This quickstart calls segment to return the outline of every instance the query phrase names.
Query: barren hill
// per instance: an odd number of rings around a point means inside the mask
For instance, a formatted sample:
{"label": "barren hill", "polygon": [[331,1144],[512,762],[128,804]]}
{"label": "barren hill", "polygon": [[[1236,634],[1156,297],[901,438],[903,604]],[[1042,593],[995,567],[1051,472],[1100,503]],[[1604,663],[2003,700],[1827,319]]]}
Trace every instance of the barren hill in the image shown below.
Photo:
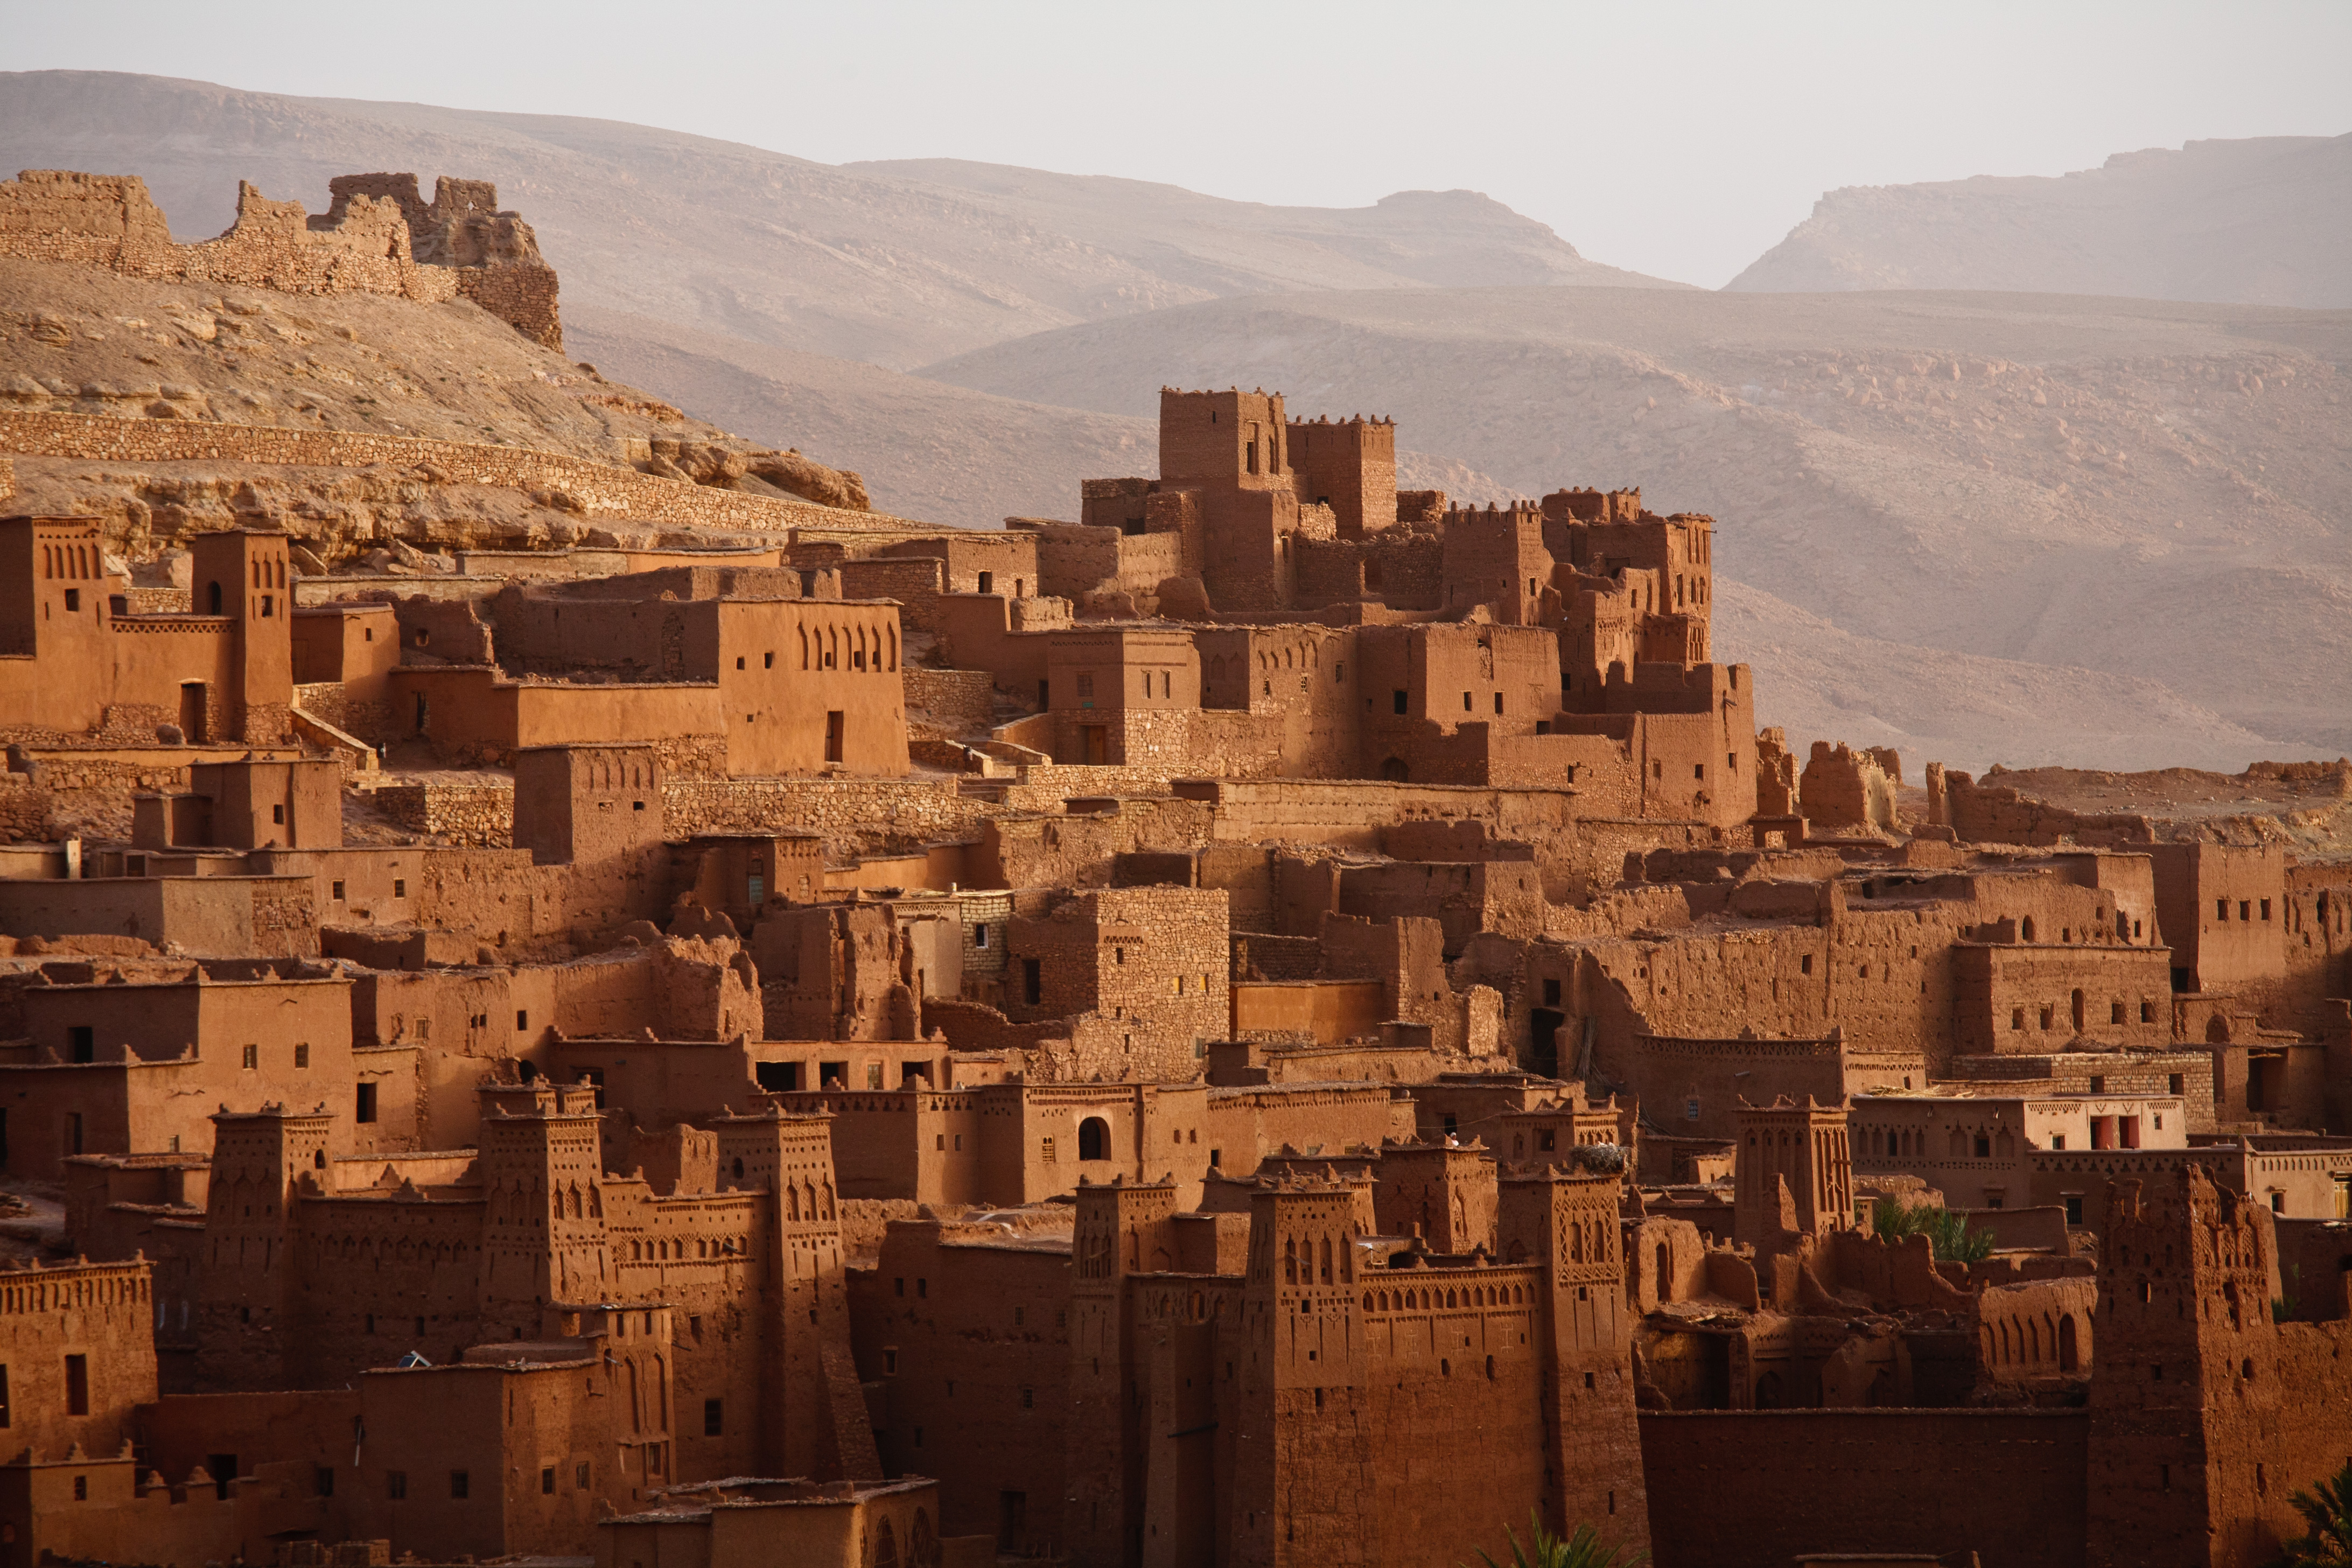
{"label": "barren hill", "polygon": [[226,227],[239,179],[323,211],[329,177],[366,169],[446,173],[497,182],[504,203],[524,213],[562,279],[565,303],[600,306],[740,338],[902,367],[1036,331],[1225,295],[1282,289],[1497,283],[1660,282],[1587,261],[1549,229],[1472,193],[1410,193],[1357,211],[1272,208],[1130,181],[1082,180],[969,163],[831,166],[743,145],[610,121],[478,112],[421,105],[296,98],[120,72],[0,72],[0,142],[10,165],[141,174],[184,239]]}
{"label": "barren hill", "polygon": [[[68,264],[0,258],[0,416],[67,416],[200,432],[273,431],[394,437],[549,453],[639,479],[631,460],[658,440],[741,451],[750,445],[641,391],[564,359],[464,300],[430,305],[371,294],[322,297],[151,281]],[[422,466],[261,463],[229,459],[143,461],[17,455],[8,511],[100,516],[111,548],[137,560],[204,530],[247,522],[283,526],[328,563],[386,545],[532,546],[610,541],[617,528],[654,543],[661,530],[594,516],[549,488],[458,482]],[[731,488],[751,496],[784,500],[786,493],[746,474]]]}
{"label": "barren hill", "polygon": [[2352,307],[2352,135],[2189,142],[2179,149],[2116,153],[2101,167],[2056,177],[1999,177],[1830,191],[1809,217],[1727,286],[1740,292],[1909,289],[2003,289],[2315,307]]}
{"label": "barren hill", "polygon": [[[1950,762],[2062,755],[2137,766],[2146,748],[2084,736],[2035,683],[2074,668],[2101,673],[2063,679],[2115,737],[2187,730],[2212,737],[2207,765],[2352,749],[2352,458],[2343,373],[2348,314],[2031,296],[1888,294],[1772,296],[1591,290],[1488,289],[1316,295],[1214,302],[1003,344],[929,368],[928,374],[1006,396],[1141,415],[1162,383],[1278,386],[1300,407],[1385,412],[1416,442],[1454,454],[1529,495],[1567,483],[1641,484],[1654,505],[1717,514],[1720,571],[1862,638],[2042,668],[2021,686],[2010,744],[1948,731]],[[1809,701],[1929,717],[1943,710],[1933,689],[1971,678],[1934,660],[1885,661]],[[1779,670],[1727,628],[1720,652],[1757,661],[1768,711]]]}

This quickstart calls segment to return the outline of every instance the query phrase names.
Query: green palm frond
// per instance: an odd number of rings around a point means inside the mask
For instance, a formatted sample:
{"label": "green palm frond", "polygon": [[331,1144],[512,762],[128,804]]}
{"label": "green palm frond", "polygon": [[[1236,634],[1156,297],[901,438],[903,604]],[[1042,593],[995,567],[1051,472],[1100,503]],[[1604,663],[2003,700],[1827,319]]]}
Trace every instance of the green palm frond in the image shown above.
{"label": "green palm frond", "polygon": [[2284,1544],[2282,1554],[2269,1568],[2352,1568],[2352,1462],[2330,1477],[2318,1481],[2309,1491],[2298,1491],[2292,1500],[2309,1529],[2305,1536]]}
{"label": "green palm frond", "polygon": [[[1510,1568],[1640,1568],[1648,1561],[1647,1552],[1637,1552],[1626,1557],[1622,1547],[1605,1546],[1594,1526],[1581,1523],[1566,1538],[1552,1534],[1544,1525],[1538,1511],[1530,1510],[1530,1536],[1524,1544],[1507,1525],[1505,1533],[1511,1546]],[[1506,1568],[1481,1548],[1478,1554],[1484,1568]]]}

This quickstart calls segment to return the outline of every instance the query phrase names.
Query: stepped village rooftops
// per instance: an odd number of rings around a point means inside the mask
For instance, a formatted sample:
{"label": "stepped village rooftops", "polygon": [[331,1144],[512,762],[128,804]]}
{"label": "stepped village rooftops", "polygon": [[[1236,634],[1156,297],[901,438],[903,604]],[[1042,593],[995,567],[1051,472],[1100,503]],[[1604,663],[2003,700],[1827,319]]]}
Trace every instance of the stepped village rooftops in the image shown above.
{"label": "stepped village rooftops", "polygon": [[[795,511],[766,534],[373,563],[295,528],[195,536],[180,572],[96,519],[0,519],[1,836],[0,1163],[14,1186],[63,1197],[28,1220],[56,1256],[0,1273],[0,1400],[23,1456],[0,1468],[0,1510],[26,1553],[163,1563],[538,1557],[883,1563],[1466,1560],[1535,1514],[1678,1563],[1782,1563],[1823,1551],[2137,1563],[2200,1540],[2271,1552],[2302,1489],[2352,1452],[2338,1373],[2352,1165],[2352,875],[2275,844],[2166,843],[2145,819],[2060,819],[1940,766],[1759,728],[1753,678],[1712,644],[1714,519],[1580,483],[1498,507],[1397,489],[1392,422],[1293,416],[1278,393],[1162,390],[1160,476],[1085,480],[1075,515],[977,533]],[[452,257],[515,230],[461,188],[425,205],[399,182],[351,187],[309,251],[395,220]],[[730,517],[768,516],[735,466],[677,443],[606,466],[620,497],[685,487]],[[1964,1513],[1915,1508],[1916,1464],[1839,1459],[1900,1449],[1974,1478]],[[414,258],[374,285],[413,301],[440,270],[506,267]]]}

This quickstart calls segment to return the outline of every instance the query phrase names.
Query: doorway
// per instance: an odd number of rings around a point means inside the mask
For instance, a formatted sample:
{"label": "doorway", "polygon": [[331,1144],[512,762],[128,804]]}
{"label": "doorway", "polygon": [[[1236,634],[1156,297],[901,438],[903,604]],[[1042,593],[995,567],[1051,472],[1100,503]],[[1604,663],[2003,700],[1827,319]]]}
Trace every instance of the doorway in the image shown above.
{"label": "doorway", "polygon": [[180,687],[178,724],[185,742],[193,745],[209,743],[207,721],[208,706],[206,684],[202,682],[184,682]]}
{"label": "doorway", "polygon": [[1528,1070],[1548,1078],[1559,1078],[1559,1072],[1558,1034],[1566,1023],[1566,1016],[1559,1010],[1538,1007],[1530,1011]]}

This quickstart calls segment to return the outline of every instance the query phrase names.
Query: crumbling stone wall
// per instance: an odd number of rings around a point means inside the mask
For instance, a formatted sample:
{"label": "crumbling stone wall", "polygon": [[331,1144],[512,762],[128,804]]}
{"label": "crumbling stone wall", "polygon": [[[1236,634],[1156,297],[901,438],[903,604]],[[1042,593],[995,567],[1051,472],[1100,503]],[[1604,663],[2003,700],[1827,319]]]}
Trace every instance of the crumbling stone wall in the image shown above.
{"label": "crumbling stone wall", "polygon": [[1948,820],[1959,842],[1969,844],[2009,844],[2041,847],[2069,843],[2084,846],[2116,847],[2153,844],[2155,836],[2149,818],[2135,814],[2084,814],[2022,797],[2014,787],[1979,783],[1964,772],[1943,770]]}
{"label": "crumbling stone wall", "polygon": [[[242,181],[233,226],[211,241],[181,246],[139,177],[26,170],[15,181],[0,183],[0,254],[89,266],[169,282],[235,285],[299,294],[381,293],[431,304],[466,296],[543,346],[562,350],[555,273],[541,260],[530,226],[513,213],[439,210],[454,184],[484,194],[495,207],[495,186],[443,179],[433,209],[415,202],[415,176],[356,176],[331,182],[336,197],[329,214],[311,218],[299,202],[271,202]],[[405,180],[405,203],[388,189],[370,195],[356,186]]]}
{"label": "crumbling stone wall", "polygon": [[1811,829],[1890,833],[1895,830],[1895,789],[1900,781],[1900,762],[1890,748],[1870,748],[1858,752],[1844,744],[1816,741],[1800,780],[1801,810]]}

